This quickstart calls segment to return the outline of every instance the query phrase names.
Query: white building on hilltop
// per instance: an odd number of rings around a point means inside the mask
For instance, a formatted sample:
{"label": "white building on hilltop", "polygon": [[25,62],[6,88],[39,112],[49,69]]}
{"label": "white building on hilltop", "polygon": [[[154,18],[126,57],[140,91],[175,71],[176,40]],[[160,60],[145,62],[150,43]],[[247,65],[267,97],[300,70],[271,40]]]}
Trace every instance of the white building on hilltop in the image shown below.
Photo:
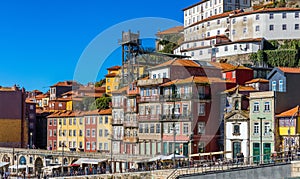
{"label": "white building on hilltop", "polygon": [[[271,8],[245,12],[242,10],[227,11],[235,8],[223,1],[203,1],[184,9],[184,41],[178,48],[174,50],[174,54],[191,56],[191,59],[198,60],[215,61],[218,59],[224,59],[232,56],[236,56],[248,54],[255,52],[263,48],[263,43],[264,39],[269,40],[300,39],[300,27],[299,29],[300,20],[299,16],[300,8]],[[241,5],[235,7],[246,8],[250,6],[250,2],[246,1],[240,1]],[[221,11],[217,9],[221,7]]]}

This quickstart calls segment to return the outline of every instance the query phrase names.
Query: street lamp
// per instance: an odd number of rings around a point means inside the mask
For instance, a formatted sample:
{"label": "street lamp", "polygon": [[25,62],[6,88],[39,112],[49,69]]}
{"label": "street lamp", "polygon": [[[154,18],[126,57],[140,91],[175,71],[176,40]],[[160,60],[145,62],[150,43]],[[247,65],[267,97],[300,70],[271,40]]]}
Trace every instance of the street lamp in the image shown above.
{"label": "street lamp", "polygon": [[260,120],[260,164],[263,164],[263,148],[262,133],[262,120],[267,118],[263,117],[258,117],[256,118]]}
{"label": "street lamp", "polygon": [[33,148],[32,142],[33,144],[33,138],[32,140],[33,135],[31,131],[30,134],[30,148]]}

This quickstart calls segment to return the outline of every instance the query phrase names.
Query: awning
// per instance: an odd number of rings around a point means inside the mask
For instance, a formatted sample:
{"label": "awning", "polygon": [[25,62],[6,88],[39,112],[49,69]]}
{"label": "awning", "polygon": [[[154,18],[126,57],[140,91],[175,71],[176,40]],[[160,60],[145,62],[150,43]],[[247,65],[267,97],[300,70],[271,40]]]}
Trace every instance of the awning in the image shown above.
{"label": "awning", "polygon": [[[163,160],[169,160],[174,159],[174,154],[170,154],[170,155],[165,157]],[[180,159],[187,158],[183,155],[181,155],[175,154],[175,159]]]}
{"label": "awning", "polygon": [[82,164],[98,164],[107,160],[108,159],[93,159],[85,158],[81,158],[79,159],[75,162],[73,164],[81,165]]}
{"label": "awning", "polygon": [[215,155],[219,155],[227,153],[231,153],[231,151],[217,151],[219,152],[215,152],[201,153],[191,154],[190,157],[205,156]]}
{"label": "awning", "polygon": [[27,166],[25,165],[13,165],[8,167],[10,168],[8,169],[26,169]]}
{"label": "awning", "polygon": [[147,161],[152,162],[159,160],[162,160],[166,158],[167,156],[162,155],[158,155],[158,156],[152,158]]}
{"label": "awning", "polygon": [[0,168],[5,166],[10,164],[8,163],[10,162],[0,162]]}

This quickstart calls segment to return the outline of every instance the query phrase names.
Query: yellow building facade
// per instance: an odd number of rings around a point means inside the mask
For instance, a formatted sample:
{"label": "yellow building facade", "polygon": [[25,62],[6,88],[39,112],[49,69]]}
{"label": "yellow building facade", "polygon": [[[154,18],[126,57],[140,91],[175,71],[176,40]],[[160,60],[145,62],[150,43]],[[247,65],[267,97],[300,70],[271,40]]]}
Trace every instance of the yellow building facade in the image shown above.
{"label": "yellow building facade", "polygon": [[106,78],[106,94],[110,95],[111,97],[111,92],[118,89],[119,85],[119,79],[118,75],[120,74],[121,67],[119,66],[112,66],[114,67],[107,68],[108,72],[109,73],[105,76]]}

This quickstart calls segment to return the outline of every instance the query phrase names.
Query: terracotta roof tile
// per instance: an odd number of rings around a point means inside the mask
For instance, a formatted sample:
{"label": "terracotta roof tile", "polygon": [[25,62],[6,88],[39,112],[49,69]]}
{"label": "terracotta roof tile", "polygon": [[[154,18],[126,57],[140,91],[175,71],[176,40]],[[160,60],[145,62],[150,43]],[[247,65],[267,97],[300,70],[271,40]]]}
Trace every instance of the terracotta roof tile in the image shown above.
{"label": "terracotta roof tile", "polygon": [[107,70],[117,70],[121,69],[121,66],[114,66],[107,68]]}
{"label": "terracotta roof tile", "polygon": [[239,66],[235,66],[231,69],[226,69],[222,71],[224,72],[228,72],[236,70],[251,70],[253,69],[244,66],[238,65]]}
{"label": "terracotta roof tile", "polygon": [[258,91],[256,89],[250,86],[246,86],[238,85],[237,86],[230,89],[223,91],[226,93],[232,93],[238,91],[236,90],[241,91]]}
{"label": "terracotta roof tile", "polygon": [[174,27],[167,29],[163,31],[158,32],[156,35],[163,35],[172,34],[176,34],[182,32],[184,28],[183,26],[178,26]]}
{"label": "terracotta roof tile", "polygon": [[269,83],[269,80],[264,79],[260,78],[255,78],[257,79],[253,79],[249,81],[245,82],[245,84],[258,83]]}
{"label": "terracotta roof tile", "polygon": [[[275,116],[278,117],[291,117],[296,114],[299,110],[299,105],[297,105],[297,106],[289,110],[283,112]],[[299,117],[299,112],[298,115]]]}
{"label": "terracotta roof tile", "polygon": [[195,62],[191,60],[181,59],[173,59],[175,60],[170,60],[166,62],[156,66],[152,67],[153,68],[163,67],[170,66],[177,66],[192,67],[200,67],[200,65]]}
{"label": "terracotta roof tile", "polygon": [[285,73],[300,73],[300,68],[285,67],[278,67],[278,69],[279,69]]}
{"label": "terracotta roof tile", "polygon": [[235,66],[231,64],[227,63],[222,63],[214,62],[210,62],[210,64],[211,64],[217,68],[223,70],[228,70],[234,68]]}
{"label": "terracotta roof tile", "polygon": [[108,115],[112,114],[112,108],[108,108],[110,109],[106,109],[100,110],[99,114],[102,115]]}
{"label": "terracotta roof tile", "polygon": [[63,82],[59,82],[51,86],[51,87],[60,86],[74,86],[72,85],[76,86],[80,84],[74,81],[65,81]]}

